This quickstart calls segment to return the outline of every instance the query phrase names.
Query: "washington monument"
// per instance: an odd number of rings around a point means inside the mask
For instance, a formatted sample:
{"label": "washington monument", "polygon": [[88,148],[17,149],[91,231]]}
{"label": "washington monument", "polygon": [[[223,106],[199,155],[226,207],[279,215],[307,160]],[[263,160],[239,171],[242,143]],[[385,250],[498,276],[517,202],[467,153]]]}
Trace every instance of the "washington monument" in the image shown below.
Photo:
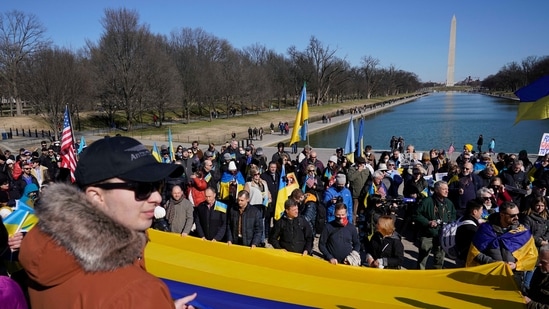
{"label": "washington monument", "polygon": [[454,81],[455,61],[455,57],[456,35],[456,19],[455,15],[454,15],[451,21],[450,38],[449,42],[448,65],[447,70],[446,87],[450,87],[454,86]]}

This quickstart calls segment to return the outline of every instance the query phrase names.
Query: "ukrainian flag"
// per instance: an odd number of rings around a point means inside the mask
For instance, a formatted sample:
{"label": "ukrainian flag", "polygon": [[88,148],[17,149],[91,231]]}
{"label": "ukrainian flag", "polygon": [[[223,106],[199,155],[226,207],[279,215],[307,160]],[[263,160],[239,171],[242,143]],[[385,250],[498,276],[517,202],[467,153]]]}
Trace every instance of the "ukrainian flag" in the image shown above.
{"label": "ukrainian flag", "polygon": [[157,147],[156,142],[154,142],[153,148],[151,153],[154,158],[159,162],[162,162],[160,153]]}
{"label": "ukrainian flag", "polygon": [[511,230],[499,236],[494,231],[490,223],[486,223],[480,225],[475,235],[467,257],[466,266],[468,267],[480,265],[474,258],[479,254],[488,249],[498,249],[502,246],[513,254],[516,260],[516,271],[529,271],[534,269],[537,263],[538,253],[534,240],[529,230],[520,224],[517,229]]}
{"label": "ukrainian flag", "polygon": [[307,138],[308,127],[307,129],[308,122],[308,109],[306,89],[306,83],[304,83],[301,94],[297,109],[298,109],[290,142],[290,146],[291,145],[300,141],[308,139]]}
{"label": "ukrainian flag", "polygon": [[221,211],[219,212],[226,213],[227,211],[227,206],[226,204],[219,201],[216,201],[214,205],[214,210]]}
{"label": "ukrainian flag", "polygon": [[23,232],[27,232],[35,226],[38,221],[38,218],[35,214],[34,209],[24,204],[20,203],[14,211],[3,220],[3,222],[7,230],[9,235],[11,236],[20,231]]}
{"label": "ukrainian flag", "polygon": [[173,145],[173,140],[172,135],[171,128],[168,128],[168,148],[169,152],[170,160],[171,161],[175,160],[175,153]]}
{"label": "ukrainian flag", "polygon": [[549,118],[549,75],[542,77],[530,84],[517,90],[515,94],[520,100],[520,102],[515,122],[515,124],[523,120],[537,120]]}
{"label": "ukrainian flag", "polygon": [[424,271],[412,270],[392,270],[342,265],[332,265],[325,260],[282,250],[256,248],[252,250],[248,247],[208,241],[193,237],[181,237],[177,234],[148,229],[149,240],[143,257],[147,271],[160,278],[166,283],[174,300],[197,291],[198,297],[190,303],[197,308],[382,308],[386,309],[411,308],[524,308],[524,301],[514,282],[511,270],[503,263],[494,263],[465,269],[461,268]]}
{"label": "ukrainian flag", "polygon": [[348,161],[352,163],[354,163],[355,144],[355,140],[354,133],[355,133],[354,128],[353,118],[351,114],[346,140],[346,141],[344,149],[344,153],[346,156]]}
{"label": "ukrainian flag", "polygon": [[277,201],[275,207],[274,218],[275,220],[279,220],[281,218],[284,211],[284,204],[288,198],[289,194],[286,189],[287,185],[285,167],[286,166],[282,165],[282,169],[281,171],[279,185],[279,189],[277,193]]}

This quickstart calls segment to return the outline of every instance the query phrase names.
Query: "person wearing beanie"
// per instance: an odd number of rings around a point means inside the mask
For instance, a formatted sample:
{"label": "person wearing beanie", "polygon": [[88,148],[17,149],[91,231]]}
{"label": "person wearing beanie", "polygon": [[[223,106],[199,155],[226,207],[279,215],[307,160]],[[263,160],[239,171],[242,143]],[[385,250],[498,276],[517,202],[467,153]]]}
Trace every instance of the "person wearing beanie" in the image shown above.
{"label": "person wearing beanie", "polygon": [[337,203],[344,203],[347,208],[346,214],[349,222],[353,224],[353,216],[354,218],[353,209],[353,204],[352,195],[350,191],[346,186],[347,180],[345,174],[337,174],[335,183],[326,190],[323,201],[326,206],[327,212],[327,223],[335,219],[335,207]]}
{"label": "person wearing beanie", "polygon": [[320,176],[322,181],[325,185],[325,189],[329,188],[331,186],[335,183],[336,179],[336,177],[339,173],[343,173],[340,166],[338,164],[338,157],[335,155],[331,155],[327,164],[327,165]]}

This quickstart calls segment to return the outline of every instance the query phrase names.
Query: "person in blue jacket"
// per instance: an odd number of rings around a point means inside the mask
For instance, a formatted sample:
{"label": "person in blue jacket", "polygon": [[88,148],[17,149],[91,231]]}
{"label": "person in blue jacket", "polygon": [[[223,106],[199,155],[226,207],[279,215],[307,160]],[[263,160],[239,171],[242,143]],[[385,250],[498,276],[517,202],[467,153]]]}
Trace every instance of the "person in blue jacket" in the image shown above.
{"label": "person in blue jacket", "polygon": [[353,204],[352,195],[350,191],[346,186],[346,176],[343,174],[338,174],[336,177],[336,182],[330,187],[326,191],[324,197],[324,204],[326,205],[327,213],[327,222],[332,222],[335,218],[335,205],[339,202],[344,203],[347,208],[347,215],[349,223],[353,223]]}

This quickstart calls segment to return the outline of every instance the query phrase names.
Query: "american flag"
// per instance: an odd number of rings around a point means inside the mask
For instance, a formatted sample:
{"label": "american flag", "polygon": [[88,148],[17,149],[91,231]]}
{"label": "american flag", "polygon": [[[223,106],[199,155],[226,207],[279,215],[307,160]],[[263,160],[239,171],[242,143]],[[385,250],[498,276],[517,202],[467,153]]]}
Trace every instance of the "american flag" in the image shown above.
{"label": "american flag", "polygon": [[61,147],[60,154],[62,159],[61,164],[61,168],[66,168],[70,170],[71,182],[75,182],[75,178],[74,174],[76,167],[76,160],[75,151],[70,120],[69,110],[67,105],[64,115],[64,125],[62,133]]}

